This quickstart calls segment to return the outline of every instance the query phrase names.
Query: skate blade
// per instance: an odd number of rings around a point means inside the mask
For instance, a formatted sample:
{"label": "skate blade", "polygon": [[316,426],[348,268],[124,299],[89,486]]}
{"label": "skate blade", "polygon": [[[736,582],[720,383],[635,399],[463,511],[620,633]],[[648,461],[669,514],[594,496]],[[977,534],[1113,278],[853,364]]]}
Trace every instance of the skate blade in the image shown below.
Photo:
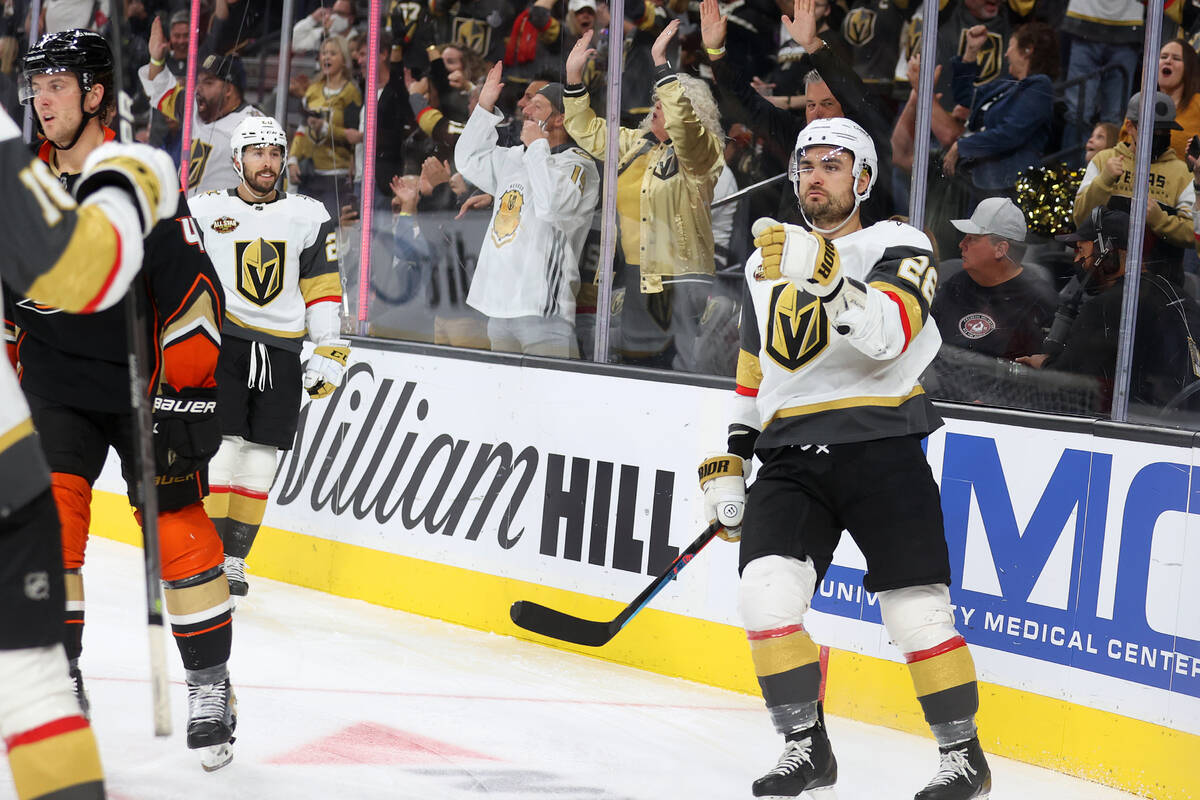
{"label": "skate blade", "polygon": [[[839,800],[835,786],[824,787],[806,790],[797,796],[793,795],[770,795],[757,797],[755,800]],[[980,798],[977,800],[985,800],[985,798]]]}
{"label": "skate blade", "polygon": [[207,772],[213,772],[222,768],[229,764],[233,758],[231,743],[227,742],[222,744],[205,747],[198,750],[202,768]]}

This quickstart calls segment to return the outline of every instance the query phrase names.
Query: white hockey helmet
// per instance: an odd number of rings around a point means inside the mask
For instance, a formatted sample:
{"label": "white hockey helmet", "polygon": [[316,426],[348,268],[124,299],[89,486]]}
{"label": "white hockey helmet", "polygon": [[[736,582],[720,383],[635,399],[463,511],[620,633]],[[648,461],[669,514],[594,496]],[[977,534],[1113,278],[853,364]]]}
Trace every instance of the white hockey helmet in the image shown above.
{"label": "white hockey helmet", "polygon": [[242,158],[244,148],[251,146],[276,145],[282,149],[284,162],[286,165],[288,144],[286,134],[280,125],[272,116],[249,116],[242,120],[233,131],[230,142],[235,172],[244,180]]}
{"label": "white hockey helmet", "polygon": [[[836,117],[815,120],[806,125],[798,135],[789,163],[789,174],[794,190],[799,198],[798,161],[805,148],[816,145],[825,145],[846,150],[854,156],[852,171],[856,206],[868,198],[878,176],[878,158],[873,140],[861,126],[847,118]],[[857,191],[858,180],[864,168],[868,170],[869,182],[866,188],[860,195]]]}

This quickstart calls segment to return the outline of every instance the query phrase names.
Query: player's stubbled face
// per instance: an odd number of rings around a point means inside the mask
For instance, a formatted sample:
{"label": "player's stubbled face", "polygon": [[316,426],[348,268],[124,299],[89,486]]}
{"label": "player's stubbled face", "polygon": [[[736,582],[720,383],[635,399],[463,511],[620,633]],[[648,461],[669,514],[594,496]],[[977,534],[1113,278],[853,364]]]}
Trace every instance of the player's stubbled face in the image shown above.
{"label": "player's stubbled face", "polygon": [[852,177],[853,158],[844,150],[825,145],[809,146],[799,157],[797,164],[799,202],[809,219],[820,226],[824,222],[836,222],[846,217],[853,210]]}
{"label": "player's stubbled face", "polygon": [[74,74],[70,72],[34,75],[31,81],[34,94],[33,104],[46,137],[56,143],[65,144],[73,137],[82,119],[82,111],[80,105],[80,88],[78,80]]}
{"label": "player's stubbled face", "polygon": [[282,169],[283,157],[283,149],[275,145],[245,147],[242,158],[244,179],[251,189],[260,195],[269,193],[274,188]]}

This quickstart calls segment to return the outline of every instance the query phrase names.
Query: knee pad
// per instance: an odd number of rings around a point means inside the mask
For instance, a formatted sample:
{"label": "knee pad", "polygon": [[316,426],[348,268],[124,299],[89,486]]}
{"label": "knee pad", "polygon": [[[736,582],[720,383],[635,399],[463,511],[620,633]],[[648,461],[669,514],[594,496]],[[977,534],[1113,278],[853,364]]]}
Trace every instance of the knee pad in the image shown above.
{"label": "knee pad", "polygon": [[90,504],[92,496],[92,488],[84,477],[67,473],[53,472],[51,476],[52,484],[52,492],[58,512],[61,530],[64,568],[69,569],[79,569],[83,565],[90,524]]}
{"label": "knee pad", "polygon": [[206,514],[201,504],[197,502],[178,510],[159,513],[160,552],[162,567],[162,580],[175,581],[187,579],[223,564],[224,558],[222,542],[212,522]]}
{"label": "knee pad", "polygon": [[247,443],[241,436],[223,436],[219,449],[208,464],[208,474],[210,486],[214,492],[219,488],[226,491],[231,484],[242,447]]}
{"label": "knee pad", "polygon": [[878,592],[882,618],[892,642],[904,653],[908,654],[930,649],[958,636],[950,600],[949,588],[943,584],[931,584]]}
{"label": "knee pad", "polygon": [[241,448],[239,458],[234,470],[232,485],[235,489],[244,489],[254,493],[265,495],[269,492],[275,478],[277,447],[251,442],[244,442]]}
{"label": "knee pad", "polygon": [[800,560],[793,557],[770,555],[755,559],[744,567],[739,585],[739,609],[746,631],[765,631],[800,623],[810,606],[817,580],[815,568],[811,559]]}
{"label": "knee pad", "polygon": [[0,734],[5,740],[63,718],[82,716],[68,673],[68,662],[62,645],[0,651]]}

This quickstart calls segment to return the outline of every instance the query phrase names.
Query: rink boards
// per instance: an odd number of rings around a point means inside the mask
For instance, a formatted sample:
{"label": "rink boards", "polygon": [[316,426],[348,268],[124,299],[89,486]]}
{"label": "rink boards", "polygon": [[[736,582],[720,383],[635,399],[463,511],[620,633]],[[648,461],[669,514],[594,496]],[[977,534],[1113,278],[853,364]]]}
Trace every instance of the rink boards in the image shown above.
{"label": "rink boards", "polygon": [[[704,527],[694,465],[723,444],[728,389],[617,376],[606,368],[450,357],[419,346],[385,351],[356,346],[346,384],[333,398],[304,404],[296,448],[281,461],[264,527],[249,563],[253,573],[496,632],[539,640],[508,621],[510,603],[525,598],[594,619],[610,619]],[[927,443],[929,463],[940,484],[955,582],[956,623],[972,647],[981,678],[981,733],[989,750],[1161,798],[1200,798],[1200,492],[1200,464],[1189,435],[1015,413],[955,408]],[[623,633],[591,655],[735,690],[758,692],[736,610],[736,547],[716,540]],[[902,660],[882,630],[877,599],[862,590],[863,559],[846,536],[815,599],[809,626],[817,640],[832,647],[826,704],[832,713],[916,732],[926,729]],[[96,532],[135,541],[122,484],[111,460],[96,497]]]}

